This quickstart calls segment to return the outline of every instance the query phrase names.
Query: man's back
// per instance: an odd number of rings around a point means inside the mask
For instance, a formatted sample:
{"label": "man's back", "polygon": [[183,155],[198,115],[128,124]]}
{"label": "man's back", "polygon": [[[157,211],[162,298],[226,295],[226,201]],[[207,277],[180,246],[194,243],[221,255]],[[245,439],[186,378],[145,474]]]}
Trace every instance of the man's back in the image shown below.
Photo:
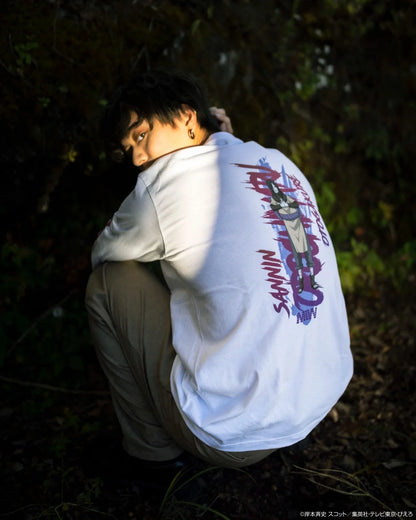
{"label": "man's back", "polygon": [[[134,196],[121,211],[144,223],[136,238],[139,243],[152,245],[146,250],[135,250],[134,256],[138,261],[161,259],[163,272],[171,291],[171,309],[174,347],[178,355],[172,370],[172,392],[187,424],[206,443],[224,450],[233,451],[285,446],[301,439],[323,418],[343,392],[351,376],[352,368],[346,314],[332,245],[317,208],[314,196],[307,180],[287,158],[275,150],[267,150],[254,143],[243,143],[229,134],[217,133],[203,146],[178,151],[162,159],[140,175]],[[299,210],[289,223],[270,206],[272,195],[266,180],[273,180],[292,205],[295,200]],[[297,251],[289,226],[302,227],[310,251]]]}

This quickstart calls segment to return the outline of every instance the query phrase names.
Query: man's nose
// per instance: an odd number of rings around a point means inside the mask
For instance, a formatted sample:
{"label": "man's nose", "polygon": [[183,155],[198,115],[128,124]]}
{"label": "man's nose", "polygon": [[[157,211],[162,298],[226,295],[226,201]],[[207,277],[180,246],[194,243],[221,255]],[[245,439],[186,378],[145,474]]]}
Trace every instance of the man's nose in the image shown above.
{"label": "man's nose", "polygon": [[134,166],[139,167],[144,165],[148,160],[148,158],[146,154],[142,151],[135,151],[133,154],[133,162]]}

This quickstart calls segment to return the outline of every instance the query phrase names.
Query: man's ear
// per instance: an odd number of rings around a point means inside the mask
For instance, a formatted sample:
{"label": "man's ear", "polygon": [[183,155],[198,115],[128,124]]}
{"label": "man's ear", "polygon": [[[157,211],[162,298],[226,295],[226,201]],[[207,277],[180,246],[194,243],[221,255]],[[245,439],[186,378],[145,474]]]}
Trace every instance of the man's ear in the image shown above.
{"label": "man's ear", "polygon": [[185,126],[188,126],[192,128],[195,127],[195,126],[197,122],[197,118],[196,111],[189,106],[190,105],[183,104],[182,107],[182,113],[184,118],[183,120],[185,124]]}

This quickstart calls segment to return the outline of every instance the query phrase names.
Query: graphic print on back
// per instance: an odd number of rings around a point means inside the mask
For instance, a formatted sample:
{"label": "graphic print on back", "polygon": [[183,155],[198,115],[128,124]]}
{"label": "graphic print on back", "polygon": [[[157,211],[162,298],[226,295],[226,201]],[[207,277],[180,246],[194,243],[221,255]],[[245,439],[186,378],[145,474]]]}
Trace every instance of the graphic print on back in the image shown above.
{"label": "graphic print on back", "polygon": [[260,195],[259,202],[264,210],[263,218],[266,225],[271,225],[275,234],[276,247],[273,251],[266,247],[257,251],[261,256],[260,261],[261,267],[266,273],[274,310],[278,313],[286,312],[288,317],[301,324],[308,325],[317,315],[319,306],[324,300],[324,289],[319,282],[319,275],[324,267],[319,257],[320,247],[330,247],[329,239],[320,215],[312,200],[298,178],[286,173],[283,166],[281,172],[272,169],[264,158],[256,165],[236,165],[245,169],[248,176],[247,187]]}

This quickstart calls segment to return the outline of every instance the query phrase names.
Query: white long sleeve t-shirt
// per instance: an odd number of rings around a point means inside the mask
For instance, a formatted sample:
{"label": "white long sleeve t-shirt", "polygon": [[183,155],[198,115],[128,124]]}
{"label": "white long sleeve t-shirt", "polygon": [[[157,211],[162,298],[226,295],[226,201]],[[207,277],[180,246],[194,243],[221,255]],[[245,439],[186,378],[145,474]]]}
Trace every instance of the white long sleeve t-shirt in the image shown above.
{"label": "white long sleeve t-shirt", "polygon": [[[279,151],[265,148],[254,142],[243,142],[224,131],[212,135],[204,145],[179,150],[159,159],[139,175],[135,189],[125,200],[94,244],[92,255],[93,268],[106,261],[136,260],[142,262],[160,260],[165,278],[171,292],[171,309],[173,345],[177,354],[171,373],[171,391],[187,426],[206,444],[224,451],[244,451],[277,448],[290,445],[302,439],[321,421],[343,393],[352,375],[352,361],[346,312],[332,243],[319,211],[310,184],[296,166]],[[293,229],[302,227],[307,238],[307,247],[298,248]]]}

